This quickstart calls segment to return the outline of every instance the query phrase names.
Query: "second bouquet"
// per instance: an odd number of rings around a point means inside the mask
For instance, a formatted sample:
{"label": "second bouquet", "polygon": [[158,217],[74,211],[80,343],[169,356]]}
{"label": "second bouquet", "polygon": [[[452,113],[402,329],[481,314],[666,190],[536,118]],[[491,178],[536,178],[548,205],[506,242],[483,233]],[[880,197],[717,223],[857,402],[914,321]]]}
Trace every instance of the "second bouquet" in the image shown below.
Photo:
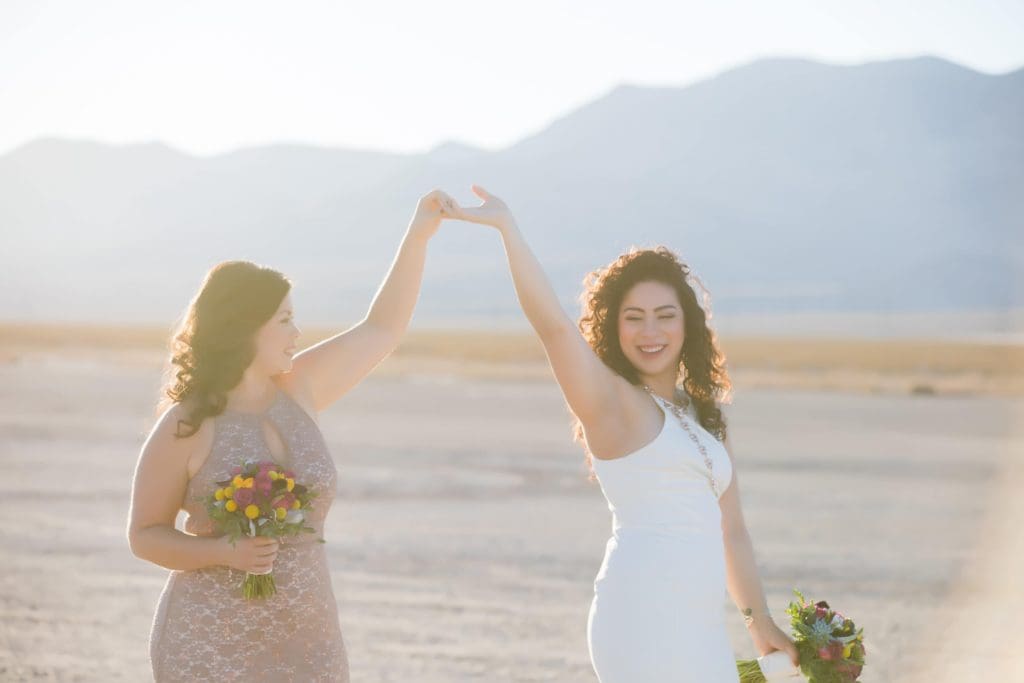
{"label": "second bouquet", "polygon": [[[231,471],[231,478],[216,482],[218,488],[205,498],[208,514],[217,526],[220,533],[227,535],[233,545],[241,536],[261,536],[279,538],[307,533],[315,533],[315,529],[304,524],[316,493],[305,486],[295,482],[293,472],[283,468],[275,462],[247,460]],[[244,599],[268,598],[277,592],[272,571],[265,574],[247,573],[241,587]]]}

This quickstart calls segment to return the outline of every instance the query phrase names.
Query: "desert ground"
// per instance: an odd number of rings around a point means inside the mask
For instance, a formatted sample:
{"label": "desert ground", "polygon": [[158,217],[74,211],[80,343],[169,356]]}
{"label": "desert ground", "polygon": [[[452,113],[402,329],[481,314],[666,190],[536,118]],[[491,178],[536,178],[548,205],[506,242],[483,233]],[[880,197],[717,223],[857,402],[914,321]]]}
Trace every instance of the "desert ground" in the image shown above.
{"label": "desert ground", "polygon": [[[1019,347],[836,342],[817,347],[782,341],[727,340],[736,396],[728,411],[743,501],[770,607],[782,627],[793,587],[852,616],[865,630],[869,657],[861,681],[1024,681],[1016,622],[1024,606],[1021,486],[1024,482],[1024,434]],[[571,437],[567,410],[535,344],[450,333],[416,334],[365,382],[319,416],[339,472],[339,488],[324,534],[354,681],[597,681],[589,666],[585,630],[592,585],[610,529],[610,514]],[[0,681],[149,681],[147,639],[167,570],[132,556],[125,532],[132,475],[140,447],[153,423],[164,358],[159,332],[12,327],[0,329],[0,529]],[[723,595],[723,608],[737,657],[756,655],[735,607]]]}

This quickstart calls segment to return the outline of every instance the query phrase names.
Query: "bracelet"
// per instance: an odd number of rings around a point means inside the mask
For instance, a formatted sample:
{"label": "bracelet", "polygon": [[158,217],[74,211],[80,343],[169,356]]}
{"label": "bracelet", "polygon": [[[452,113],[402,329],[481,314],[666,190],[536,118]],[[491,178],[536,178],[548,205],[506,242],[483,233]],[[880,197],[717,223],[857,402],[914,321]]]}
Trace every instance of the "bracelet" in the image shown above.
{"label": "bracelet", "polygon": [[[749,627],[753,622],[755,618],[755,613],[754,609],[749,607],[741,610],[741,611],[745,625]],[[768,615],[767,607],[766,606],[758,610],[757,614],[762,615]]]}

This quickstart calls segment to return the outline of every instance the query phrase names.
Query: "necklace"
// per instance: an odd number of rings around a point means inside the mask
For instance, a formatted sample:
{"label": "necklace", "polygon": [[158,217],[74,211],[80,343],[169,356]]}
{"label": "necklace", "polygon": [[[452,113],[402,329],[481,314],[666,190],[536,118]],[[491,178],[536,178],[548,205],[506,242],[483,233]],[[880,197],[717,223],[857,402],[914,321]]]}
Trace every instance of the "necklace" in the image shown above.
{"label": "necklace", "polygon": [[717,482],[714,477],[713,464],[704,446],[692,428],[685,414],[685,408],[689,403],[689,398],[684,396],[684,406],[668,401],[655,393],[646,383],[643,388],[662,406],[674,414],[682,427],[697,447],[702,456],[706,468],[708,472],[707,476],[711,490],[717,499],[719,495]]}

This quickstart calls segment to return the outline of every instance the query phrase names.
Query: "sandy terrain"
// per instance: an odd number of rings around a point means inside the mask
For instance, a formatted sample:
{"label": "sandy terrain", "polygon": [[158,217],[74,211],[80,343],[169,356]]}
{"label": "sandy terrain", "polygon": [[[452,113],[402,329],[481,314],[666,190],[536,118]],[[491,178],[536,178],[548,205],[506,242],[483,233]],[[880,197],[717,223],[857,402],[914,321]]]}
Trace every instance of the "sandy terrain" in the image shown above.
{"label": "sandy terrain", "polygon": [[[327,547],[354,681],[595,681],[586,656],[585,625],[593,580],[611,523],[597,485],[588,482],[580,453],[570,441],[567,414],[555,386],[540,372],[485,378],[399,368],[397,359],[321,416],[323,429],[340,471],[340,490],[326,528]],[[1010,619],[968,619],[972,610],[1021,605],[1022,546],[1018,495],[1008,495],[1024,461],[1024,436],[1018,431],[1024,398],[1001,396],[780,390],[740,380],[731,416],[745,508],[772,608],[781,624],[792,587],[833,604],[865,626],[869,653],[863,681],[976,680],[952,676],[957,667],[974,670],[993,653],[1013,652],[1018,639]],[[148,680],[147,641],[153,610],[167,571],[131,556],[124,536],[129,489],[139,447],[151,425],[160,369],[150,353],[8,355],[0,371],[0,536],[0,680],[63,681]],[[722,602],[737,656],[755,654],[732,604]],[[965,649],[964,639],[986,646]]]}

